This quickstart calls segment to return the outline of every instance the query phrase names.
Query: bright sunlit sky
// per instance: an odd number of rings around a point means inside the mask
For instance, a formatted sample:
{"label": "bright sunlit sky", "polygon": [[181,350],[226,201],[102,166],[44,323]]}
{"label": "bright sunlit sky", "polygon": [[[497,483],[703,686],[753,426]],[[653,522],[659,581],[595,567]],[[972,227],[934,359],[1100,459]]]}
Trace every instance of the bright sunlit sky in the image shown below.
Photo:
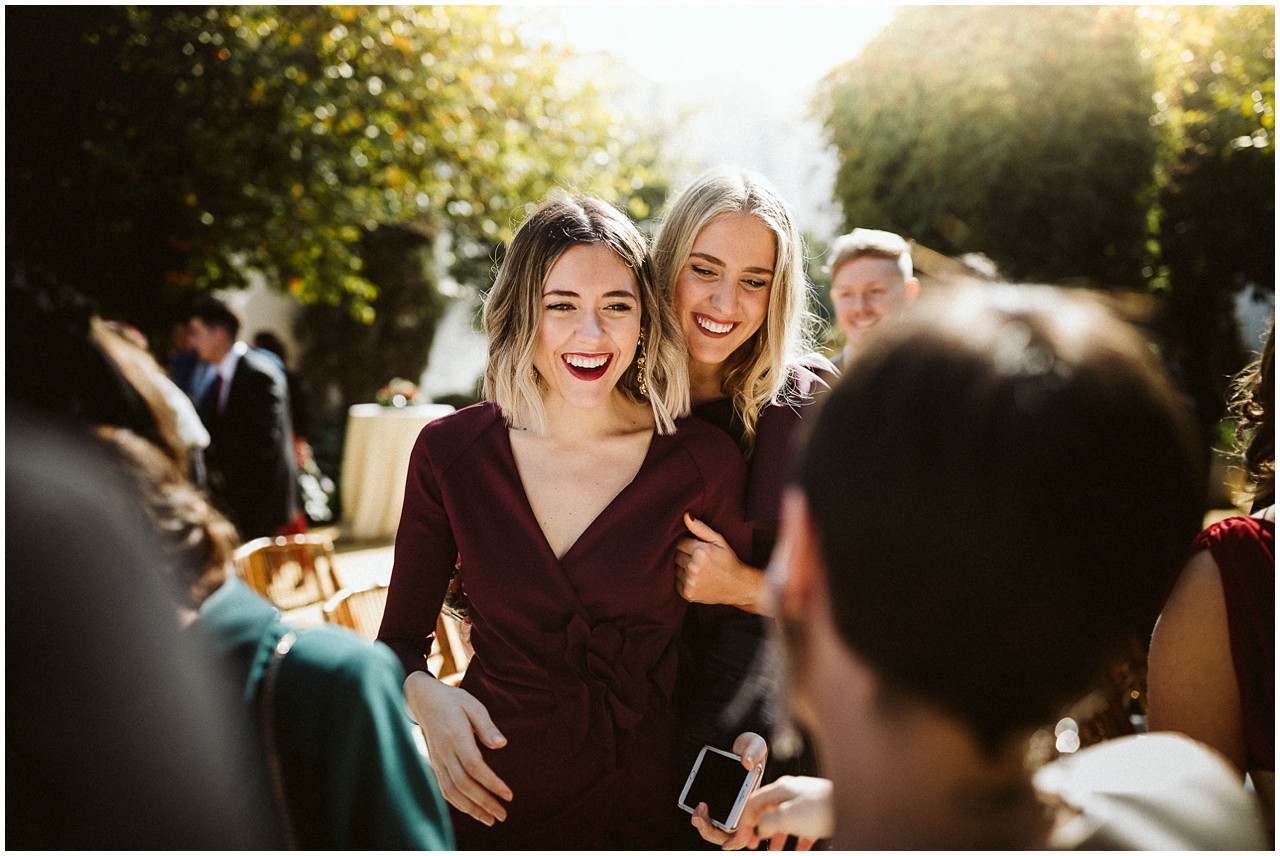
{"label": "bright sunlit sky", "polygon": [[503,10],[525,42],[563,44],[579,55],[607,54],[613,62],[605,68],[628,68],[633,76],[653,83],[655,89],[622,105],[638,123],[654,122],[667,125],[665,152],[677,186],[712,164],[731,164],[758,170],[770,178],[788,202],[805,230],[829,237],[839,225],[831,195],[835,164],[808,109],[815,84],[831,69],[851,59],[892,19],[893,5],[682,5],[659,3],[644,5],[601,4],[577,5],[515,4]]}
{"label": "bright sunlit sky", "polygon": [[566,43],[584,52],[606,50],[627,62],[633,69],[658,82],[676,84],[692,79],[733,76],[744,84],[793,94],[806,88],[833,67],[849,59],[889,21],[894,7],[853,5],[796,6],[719,4],[715,5],[601,5],[521,6],[518,14],[538,23],[546,21],[550,35],[560,30]]}

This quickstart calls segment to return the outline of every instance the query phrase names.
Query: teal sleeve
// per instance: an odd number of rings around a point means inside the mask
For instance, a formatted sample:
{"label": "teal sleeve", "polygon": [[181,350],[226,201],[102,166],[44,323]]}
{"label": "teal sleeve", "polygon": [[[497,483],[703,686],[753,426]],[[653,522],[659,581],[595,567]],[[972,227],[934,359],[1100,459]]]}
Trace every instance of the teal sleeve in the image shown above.
{"label": "teal sleeve", "polygon": [[277,693],[282,763],[298,845],[306,849],[455,849],[448,811],[431,772],[414,741],[402,694],[403,673],[393,653],[381,643],[370,643],[344,630],[327,627],[303,632],[279,670]]}

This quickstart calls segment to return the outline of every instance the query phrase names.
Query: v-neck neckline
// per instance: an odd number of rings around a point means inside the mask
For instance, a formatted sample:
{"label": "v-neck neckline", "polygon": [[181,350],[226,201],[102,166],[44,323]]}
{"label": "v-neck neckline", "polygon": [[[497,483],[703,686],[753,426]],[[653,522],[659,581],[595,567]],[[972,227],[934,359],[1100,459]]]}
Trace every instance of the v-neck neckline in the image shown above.
{"label": "v-neck neckline", "polygon": [[523,508],[530,522],[540,537],[541,544],[551,558],[563,569],[567,561],[578,547],[597,526],[602,518],[607,517],[625,494],[631,490],[649,466],[657,444],[658,432],[655,427],[651,433],[644,457],[632,478],[620,489],[588,524],[561,556],[557,556],[533,508],[522,478],[511,441],[510,430],[503,420],[499,420],[498,426],[502,434],[502,447],[522,501]]}

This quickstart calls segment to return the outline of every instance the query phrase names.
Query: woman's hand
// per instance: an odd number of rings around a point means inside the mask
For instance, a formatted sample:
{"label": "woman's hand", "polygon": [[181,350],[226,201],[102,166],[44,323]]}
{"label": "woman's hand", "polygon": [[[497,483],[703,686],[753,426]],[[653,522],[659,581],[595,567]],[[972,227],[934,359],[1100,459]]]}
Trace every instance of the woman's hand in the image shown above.
{"label": "woman's hand", "polygon": [[768,601],[764,572],[742,562],[720,534],[699,520],[686,513],[683,520],[693,537],[682,538],[677,542],[675,559],[678,591],[683,598],[691,602],[711,604],[726,604],[759,614],[768,614],[765,605]]}
{"label": "woman's hand", "polygon": [[[768,753],[767,743],[764,738],[754,732],[744,732],[736,738],[732,748],[733,752],[741,756],[744,769],[751,770],[757,765],[763,765],[767,761]],[[730,834],[714,826],[711,822],[707,805],[700,802],[692,819],[692,823],[704,840],[721,846],[730,838]]]}
{"label": "woman's hand", "polygon": [[489,748],[497,749],[506,745],[506,739],[494,725],[484,705],[467,691],[444,684],[425,672],[413,672],[404,683],[406,702],[411,716],[424,729],[430,762],[443,795],[450,804],[488,826],[506,819],[506,809],[498,800],[510,801],[513,795],[510,789],[483,760],[476,742],[477,737]]}
{"label": "woman's hand", "polygon": [[797,838],[796,850],[810,850],[818,839],[831,837],[834,830],[834,816],[831,781],[822,778],[785,776],[763,787],[750,796],[744,809],[737,830],[722,843],[722,849],[754,849],[763,840],[769,840],[769,850],[782,850],[789,835]]}

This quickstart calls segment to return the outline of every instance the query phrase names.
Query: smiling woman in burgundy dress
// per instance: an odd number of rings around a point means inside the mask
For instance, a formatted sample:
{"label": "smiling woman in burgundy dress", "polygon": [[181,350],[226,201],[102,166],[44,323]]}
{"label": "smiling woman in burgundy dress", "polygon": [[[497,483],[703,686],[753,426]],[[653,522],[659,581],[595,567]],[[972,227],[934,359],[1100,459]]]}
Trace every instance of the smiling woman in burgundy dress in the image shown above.
{"label": "smiling woman in burgundy dress", "polygon": [[[379,637],[397,652],[406,670],[405,692],[409,712],[425,730],[433,769],[450,804],[460,848],[498,849],[664,848],[674,845],[686,820],[670,791],[677,641],[686,605],[676,592],[674,554],[685,511],[712,522],[745,550],[742,503],[745,475],[742,457],[728,436],[698,420],[682,418],[689,406],[684,356],[671,311],[658,301],[642,237],[627,218],[599,200],[561,199],[544,204],[518,230],[485,305],[484,322],[489,345],[484,401],[425,427],[412,454],[387,606]],[[426,669],[426,655],[455,562],[469,602],[474,655],[459,688],[440,683]]]}

